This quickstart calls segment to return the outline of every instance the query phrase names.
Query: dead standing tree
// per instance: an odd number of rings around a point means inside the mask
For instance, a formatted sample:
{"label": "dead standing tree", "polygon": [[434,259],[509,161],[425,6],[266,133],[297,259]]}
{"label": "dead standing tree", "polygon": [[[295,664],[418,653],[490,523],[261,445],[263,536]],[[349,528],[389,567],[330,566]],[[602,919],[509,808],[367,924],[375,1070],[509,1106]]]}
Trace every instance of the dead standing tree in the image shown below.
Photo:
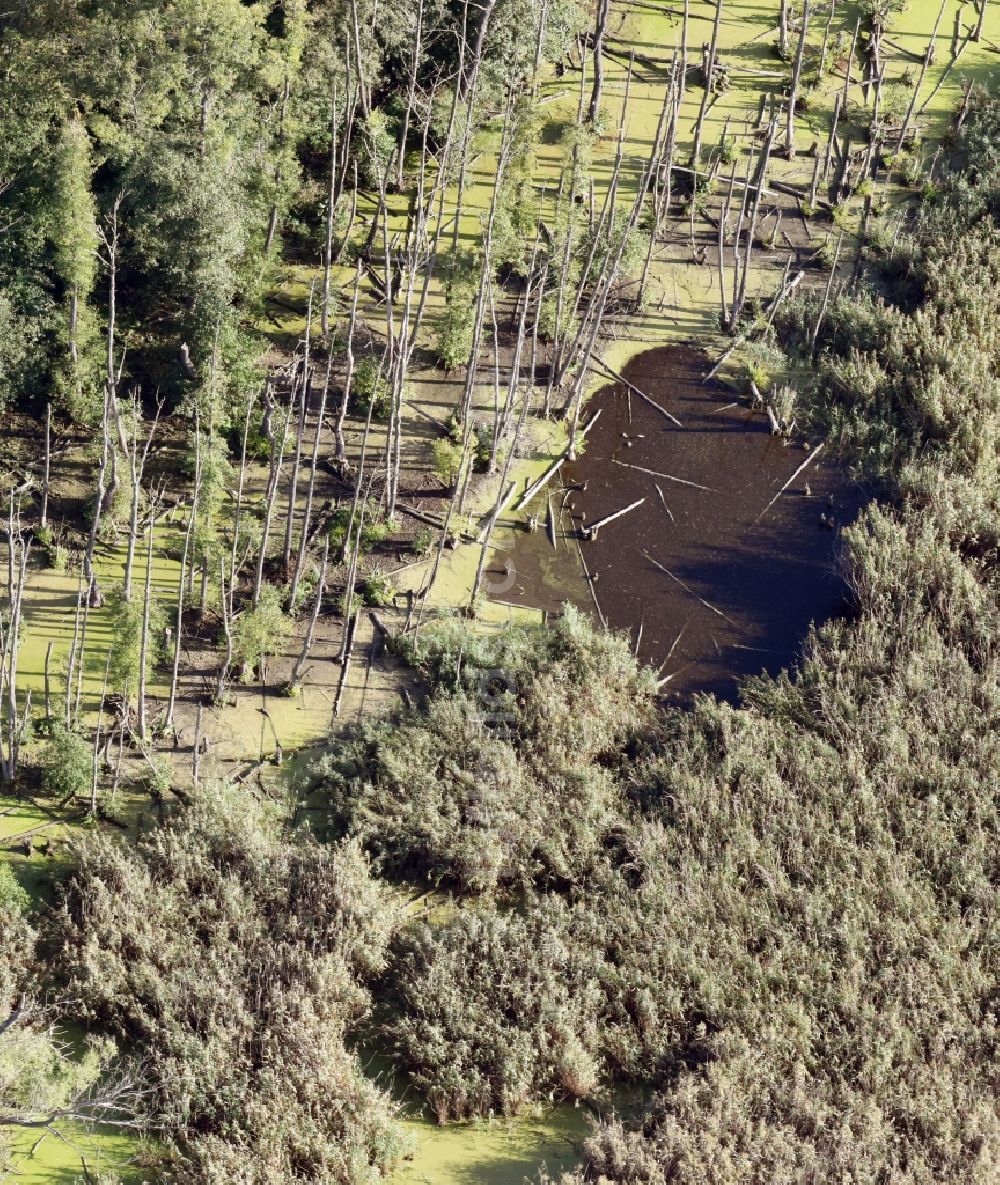
{"label": "dead standing tree", "polygon": [[795,115],[803,64],[810,11],[810,0],[803,0],[803,7],[800,22],[799,36],[794,61],[787,110],[786,139],[786,148],[788,159],[792,160],[795,156]]}
{"label": "dead standing tree", "polygon": [[19,707],[17,695],[18,660],[21,641],[22,611],[30,545],[21,528],[20,515],[20,500],[12,490],[9,497],[7,539],[8,559],[8,602],[5,613],[0,614],[0,784],[11,785],[17,780],[21,745],[28,731],[31,699],[30,691],[26,694],[23,712]]}
{"label": "dead standing tree", "polygon": [[604,69],[603,65],[604,43],[610,11],[610,0],[598,0],[595,29],[592,48],[593,74],[592,90],[587,115],[588,122],[593,125],[598,121],[602,96],[604,79]]}

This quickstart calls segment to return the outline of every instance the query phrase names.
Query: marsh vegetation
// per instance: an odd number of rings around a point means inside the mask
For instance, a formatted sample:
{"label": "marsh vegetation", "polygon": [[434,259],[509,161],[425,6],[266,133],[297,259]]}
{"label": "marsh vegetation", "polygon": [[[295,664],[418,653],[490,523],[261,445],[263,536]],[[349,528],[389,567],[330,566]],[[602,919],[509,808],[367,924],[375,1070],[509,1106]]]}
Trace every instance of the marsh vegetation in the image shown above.
{"label": "marsh vegetation", "polygon": [[[500,0],[471,4],[171,0],[155,7],[49,0],[0,14],[0,391],[5,585],[0,634],[0,1177],[27,1178],[56,1144],[66,1179],[362,1185],[413,1174],[413,1098],[435,1123],[528,1124],[591,1117],[581,1156],[513,1170],[563,1185],[995,1180],[1000,1153],[995,1062],[997,796],[1000,791],[1000,103],[984,79],[993,7],[785,4],[762,13]],[[510,608],[519,578],[516,539],[582,557],[571,604]],[[660,662],[697,602],[686,659],[704,664],[678,704]],[[811,578],[837,571],[836,611],[788,580],[792,554],[807,551]],[[776,662],[743,659],[759,640],[743,592],[769,603]],[[79,1133],[126,1144],[130,1164],[93,1163]],[[648,581],[671,584],[673,609],[646,597]]]}

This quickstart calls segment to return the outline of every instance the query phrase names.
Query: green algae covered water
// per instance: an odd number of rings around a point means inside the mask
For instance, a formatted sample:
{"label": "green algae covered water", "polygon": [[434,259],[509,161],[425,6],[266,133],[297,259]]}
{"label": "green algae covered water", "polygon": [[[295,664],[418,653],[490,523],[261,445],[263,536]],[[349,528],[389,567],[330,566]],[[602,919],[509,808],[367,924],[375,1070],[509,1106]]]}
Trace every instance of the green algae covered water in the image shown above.
{"label": "green algae covered water", "polygon": [[538,1170],[544,1166],[554,1176],[577,1165],[580,1161],[583,1141],[590,1129],[586,1109],[563,1103],[533,1116],[439,1126],[429,1119],[407,1119],[404,1124],[414,1140],[413,1156],[390,1178],[391,1185],[519,1185],[537,1179]]}

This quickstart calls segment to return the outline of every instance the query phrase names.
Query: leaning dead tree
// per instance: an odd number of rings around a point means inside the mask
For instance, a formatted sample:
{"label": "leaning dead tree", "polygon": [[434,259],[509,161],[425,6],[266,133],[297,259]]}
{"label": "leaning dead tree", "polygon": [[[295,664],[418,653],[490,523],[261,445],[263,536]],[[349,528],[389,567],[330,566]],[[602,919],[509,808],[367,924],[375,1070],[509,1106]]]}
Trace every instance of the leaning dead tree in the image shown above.
{"label": "leaning dead tree", "polygon": [[7,604],[0,613],[0,783],[10,785],[16,781],[22,744],[27,734],[30,720],[30,691],[26,694],[23,707],[19,704],[17,690],[18,660],[21,642],[22,615],[30,542],[22,530],[20,518],[20,498],[12,491],[9,496],[6,537],[7,555]]}

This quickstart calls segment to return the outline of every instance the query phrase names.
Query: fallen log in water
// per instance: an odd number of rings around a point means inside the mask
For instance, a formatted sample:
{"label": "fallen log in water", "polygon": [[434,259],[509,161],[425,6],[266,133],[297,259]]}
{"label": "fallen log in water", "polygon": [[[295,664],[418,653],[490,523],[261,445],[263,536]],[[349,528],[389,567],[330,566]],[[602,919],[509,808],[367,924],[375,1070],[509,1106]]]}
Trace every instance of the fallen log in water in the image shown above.
{"label": "fallen log in water", "polygon": [[683,428],[681,421],[674,416],[651,397],[610,367],[596,359],[593,364],[610,376],[609,377],[625,386],[629,391],[633,392],[679,428]]}
{"label": "fallen log in water", "polygon": [[514,508],[520,510],[537,495],[559,470],[569,457],[569,449],[567,449],[550,465],[536,481],[528,486]]}
{"label": "fallen log in water", "polygon": [[825,442],[821,442],[815,449],[811,451],[805,460],[788,479],[751,524],[751,528],[755,527],[762,519],[794,481],[815,459],[823,449]]}
{"label": "fallen log in water", "polygon": [[656,560],[647,552],[643,552],[644,556],[659,570],[665,574],[706,608],[731,624],[735,626],[735,622],[723,612],[700,596],[683,581],[662,564]]}
{"label": "fallen log in water", "polygon": [[590,590],[594,605],[602,625],[607,628],[607,621],[604,615],[598,600],[594,586],[594,579],[589,572],[583,552],[580,536],[576,535],[576,541],[579,557],[587,585]]}
{"label": "fallen log in water", "polygon": [[586,524],[582,528],[583,537],[591,541],[596,540],[599,530],[604,526],[615,520],[620,518],[642,505],[646,499],[641,498],[627,506],[590,524]]}
{"label": "fallen log in water", "polygon": [[701,490],[707,492],[718,493],[718,491],[700,484],[665,473],[626,463],[613,458],[611,463],[633,470],[644,473],[651,476],[663,478],[672,482]]}
{"label": "fallen log in water", "polygon": [[476,537],[476,543],[484,543],[492,527],[511,501],[517,488],[516,482],[511,482],[507,489],[503,494],[499,502],[486,518]]}

